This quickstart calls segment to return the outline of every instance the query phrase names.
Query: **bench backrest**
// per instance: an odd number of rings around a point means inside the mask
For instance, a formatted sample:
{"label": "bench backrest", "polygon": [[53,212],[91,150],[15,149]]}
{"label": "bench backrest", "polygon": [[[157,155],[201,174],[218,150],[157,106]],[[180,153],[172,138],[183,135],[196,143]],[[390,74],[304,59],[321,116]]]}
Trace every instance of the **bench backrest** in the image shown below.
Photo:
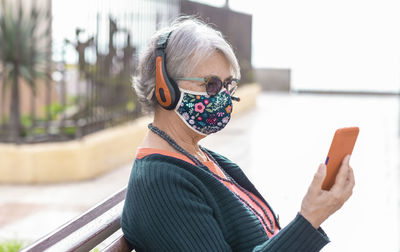
{"label": "bench backrest", "polygon": [[89,251],[113,235],[115,237],[103,251],[122,251],[120,252],[130,251],[128,245],[121,232],[120,221],[121,216],[126,193],[126,187],[125,187],[113,195],[76,218],[62,226],[58,229],[45,236],[29,246],[20,251],[23,252],[32,252],[48,250],[49,251]]}

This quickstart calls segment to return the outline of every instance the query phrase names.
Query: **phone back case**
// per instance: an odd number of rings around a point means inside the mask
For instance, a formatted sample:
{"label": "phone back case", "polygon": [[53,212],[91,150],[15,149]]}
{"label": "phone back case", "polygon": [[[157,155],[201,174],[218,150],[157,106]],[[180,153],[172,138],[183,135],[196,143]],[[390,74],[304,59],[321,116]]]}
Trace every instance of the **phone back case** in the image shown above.
{"label": "phone back case", "polygon": [[359,131],[359,127],[351,127],[347,128],[341,128],[336,131],[329,150],[325,163],[327,166],[327,173],[324,181],[322,187],[323,190],[328,190],[332,187],[335,182],[336,176],[338,172],[342,162],[345,156],[352,153]]}

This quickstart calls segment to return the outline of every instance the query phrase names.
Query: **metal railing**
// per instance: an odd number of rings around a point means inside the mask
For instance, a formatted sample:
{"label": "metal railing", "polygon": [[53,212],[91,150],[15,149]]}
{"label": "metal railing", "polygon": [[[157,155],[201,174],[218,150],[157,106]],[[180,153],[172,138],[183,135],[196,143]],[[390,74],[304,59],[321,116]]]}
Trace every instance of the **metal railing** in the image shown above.
{"label": "metal railing", "polygon": [[[179,0],[142,0],[122,1],[117,9],[111,7],[111,0],[89,1],[92,9],[79,12],[77,7],[73,18],[86,18],[87,22],[71,28],[75,30],[75,37],[61,37],[54,31],[63,28],[58,26],[62,13],[51,13],[51,0],[44,6],[23,7],[21,3],[6,5],[14,1],[0,0],[4,8],[0,8],[0,34],[6,32],[1,18],[4,17],[14,21],[17,26],[7,28],[16,31],[14,37],[0,35],[0,39],[18,41],[24,38],[24,43],[18,43],[13,47],[0,49],[0,86],[0,142],[29,143],[64,141],[79,138],[96,131],[131,120],[140,115],[140,109],[131,85],[131,76],[135,71],[138,61],[138,55],[154,31],[167,23],[179,13]],[[15,59],[7,59],[6,55],[18,51],[27,51],[26,60],[31,68],[24,69],[19,56]],[[24,30],[29,30],[35,22],[36,31],[25,35]],[[16,77],[11,78],[15,72],[7,70],[11,64],[18,72]],[[76,58],[71,63],[70,58]]]}

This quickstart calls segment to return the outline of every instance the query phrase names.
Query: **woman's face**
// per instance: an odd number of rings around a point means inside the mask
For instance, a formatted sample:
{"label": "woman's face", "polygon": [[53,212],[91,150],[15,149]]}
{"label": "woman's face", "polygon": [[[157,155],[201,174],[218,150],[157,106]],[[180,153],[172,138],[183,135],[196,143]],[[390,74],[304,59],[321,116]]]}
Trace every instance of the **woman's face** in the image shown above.
{"label": "woman's face", "polygon": [[[229,63],[223,54],[216,51],[214,54],[200,62],[196,68],[194,69],[192,73],[183,77],[197,78],[201,78],[213,76],[217,76],[222,80],[224,80],[231,76],[230,67]],[[200,92],[206,92],[206,86],[202,82],[182,80],[178,82],[179,87],[188,90]]]}

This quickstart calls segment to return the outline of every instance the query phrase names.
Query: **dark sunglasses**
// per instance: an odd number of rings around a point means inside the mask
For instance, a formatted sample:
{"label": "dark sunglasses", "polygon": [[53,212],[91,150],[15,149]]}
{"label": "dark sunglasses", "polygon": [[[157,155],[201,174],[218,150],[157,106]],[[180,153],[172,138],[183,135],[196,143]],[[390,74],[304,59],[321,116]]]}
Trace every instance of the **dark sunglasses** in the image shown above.
{"label": "dark sunglasses", "polygon": [[209,76],[211,77],[197,78],[177,78],[177,80],[195,81],[204,82],[204,85],[206,85],[206,91],[208,95],[213,96],[219,93],[220,91],[223,87],[227,90],[228,94],[232,96],[236,90],[240,80],[230,77],[223,81],[218,77],[216,76]]}

